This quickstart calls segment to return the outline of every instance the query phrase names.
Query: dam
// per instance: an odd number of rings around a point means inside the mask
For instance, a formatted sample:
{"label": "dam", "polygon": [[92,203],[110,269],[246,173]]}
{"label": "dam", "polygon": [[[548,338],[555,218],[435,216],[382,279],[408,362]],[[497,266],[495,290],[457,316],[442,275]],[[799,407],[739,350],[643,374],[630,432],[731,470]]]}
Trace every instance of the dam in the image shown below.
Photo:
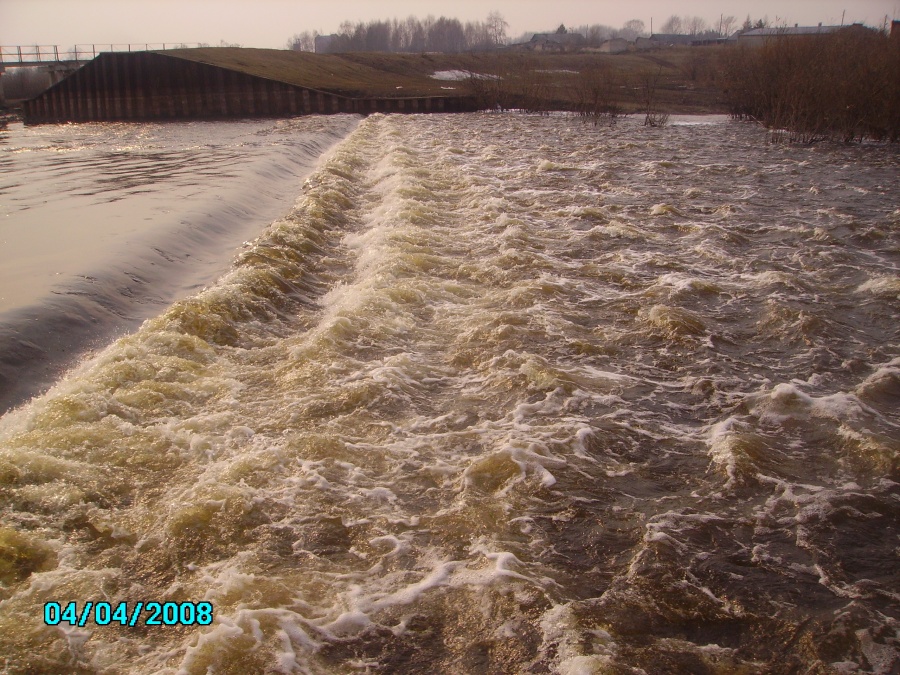
{"label": "dam", "polygon": [[36,97],[23,103],[23,120],[28,124],[95,121],[209,119],[260,117],[289,117],[304,114],[470,112],[477,108],[473,97],[442,93],[440,83],[423,76],[387,72],[353,62],[336,55],[319,55],[283,50],[231,48],[190,48],[137,52],[105,52]]}

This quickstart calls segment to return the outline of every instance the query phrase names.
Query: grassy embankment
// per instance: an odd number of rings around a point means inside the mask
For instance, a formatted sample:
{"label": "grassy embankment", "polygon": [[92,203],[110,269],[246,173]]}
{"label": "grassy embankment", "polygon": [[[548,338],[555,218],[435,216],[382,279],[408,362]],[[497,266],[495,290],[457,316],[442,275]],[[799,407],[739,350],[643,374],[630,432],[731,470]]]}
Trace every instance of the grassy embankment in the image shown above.
{"label": "grassy embankment", "polygon": [[[597,120],[630,113],[643,114],[648,121],[663,121],[667,113],[731,113],[734,117],[758,120],[773,130],[776,138],[808,142],[828,138],[848,141],[868,138],[900,141],[900,42],[874,30],[854,27],[834,34],[809,37],[778,37],[759,47],[722,46],[686,47],[614,55],[584,52],[562,54],[522,52],[509,50],[450,54],[351,53],[336,55],[319,55],[294,51],[227,48],[169,50],[168,55],[207,63],[297,85],[354,97],[474,96],[483,108],[523,109],[534,112],[572,110]],[[468,71],[482,76],[460,81],[434,80],[435,71]]]}
{"label": "grassy embankment", "polygon": [[[653,106],[666,112],[726,112],[715,78],[719,47],[670,49],[649,52],[614,55],[592,53],[538,54],[506,51],[441,54],[350,53],[337,55],[319,55],[291,51],[220,48],[173,50],[166,54],[208,63],[303,86],[349,96],[386,97],[476,95],[485,107],[523,108],[538,111],[555,109],[582,110],[589,99],[624,112],[645,112],[648,90],[652,88]],[[473,79],[466,81],[442,81],[431,78],[435,71],[464,70],[498,79]]]}
{"label": "grassy embankment", "polygon": [[[671,49],[615,55],[593,53],[549,54],[506,51],[439,54],[350,53],[337,55],[320,55],[294,51],[241,48],[209,48],[169,50],[163,54],[223,67],[274,80],[353,97],[476,96],[483,107],[519,108],[534,111],[571,110],[594,114],[646,112],[648,104],[659,111],[694,113],[726,111],[714,79],[720,47]],[[466,70],[489,77],[465,81],[442,81],[431,77],[436,71]],[[34,86],[27,96],[37,96],[44,87]],[[7,101],[13,108],[21,101]]]}
{"label": "grassy embankment", "polygon": [[[319,89],[352,96],[383,96],[474,95],[483,107],[517,108],[535,112],[568,109],[596,119],[630,113],[645,115],[650,122],[664,118],[667,113],[731,113],[734,117],[757,120],[773,130],[774,138],[810,142],[824,138],[848,141],[868,138],[900,141],[900,41],[875,30],[855,26],[837,33],[819,36],[777,37],[758,47],[725,46],[683,47],[614,55],[584,52],[561,54],[502,51],[449,54],[352,53],[337,55],[317,55],[286,51],[234,49],[188,50],[183,56]],[[431,78],[436,71],[461,70],[488,76],[460,81],[441,81]]]}

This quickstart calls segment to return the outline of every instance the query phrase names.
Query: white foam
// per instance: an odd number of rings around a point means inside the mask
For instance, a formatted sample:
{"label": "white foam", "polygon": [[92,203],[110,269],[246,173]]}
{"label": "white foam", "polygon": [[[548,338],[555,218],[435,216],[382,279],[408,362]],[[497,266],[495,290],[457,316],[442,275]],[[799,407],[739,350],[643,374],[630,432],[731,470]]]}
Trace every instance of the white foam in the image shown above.
{"label": "white foam", "polygon": [[880,296],[900,296],[900,275],[892,275],[890,276],[875,276],[870,278],[856,289],[856,293],[865,293]]}
{"label": "white foam", "polygon": [[445,585],[454,569],[460,566],[461,562],[451,561],[446,561],[437,564],[428,575],[416,582],[399,589],[370,603],[371,610],[376,611],[399,605],[407,605],[413,603],[423,594],[431,590]]}
{"label": "white foam", "polygon": [[732,442],[733,435],[741,423],[736,417],[730,417],[725,420],[715,424],[710,428],[708,442],[710,459],[728,476],[725,487],[729,488],[733,486],[738,477],[738,458],[735,454]]}
{"label": "white foam", "polygon": [[[631,137],[627,121],[613,132],[534,116],[371,116],[307,186],[304,206],[320,216],[292,215],[257,246],[296,265],[295,283],[309,283],[308,303],[259,310],[242,302],[249,276],[234,275],[225,290],[202,295],[235,332],[227,341],[191,336],[205,327],[153,324],[29,419],[44,419],[45,434],[23,425],[0,453],[0,467],[13,521],[58,544],[61,568],[32,575],[29,590],[15,589],[0,611],[37,606],[41,597],[74,587],[83,596],[122,586],[122,569],[81,579],[94,550],[60,525],[83,515],[107,544],[127,554],[131,538],[148,572],[129,595],[208,599],[216,604],[216,623],[205,630],[115,642],[96,632],[88,644],[109,664],[136,663],[145,670],[204,672],[243,655],[274,671],[385,669],[376,656],[395,646],[437,650],[457,664],[472,643],[541,633],[542,643],[525,660],[557,672],[580,673],[632,667],[633,644],[611,604],[620,592],[636,608],[659,593],[677,593],[730,614],[728,583],[744,584],[709,541],[753,557],[758,575],[775,574],[774,601],[785,578],[804,575],[850,595],[829,559],[834,507],[849,519],[868,507],[847,505],[880,498],[874,478],[833,454],[877,447],[877,434],[890,435],[893,364],[882,364],[855,390],[847,380],[865,355],[891,352],[862,331],[811,336],[812,345],[786,346],[755,330],[771,284],[797,278],[820,296],[823,315],[841,304],[819,277],[852,267],[826,268],[809,238],[756,221],[760,207],[749,199],[726,225],[712,207],[722,196],[694,173],[687,184],[678,174],[691,130]],[[651,629],[641,640],[648,661],[658,649],[684,649],[709,660],[738,658],[713,645],[666,642]],[[648,217],[654,205],[687,198],[698,226],[673,233],[672,219]],[[592,599],[583,574],[614,579],[605,596]],[[578,552],[578,538],[601,536],[604,528],[624,534]],[[441,646],[419,641],[421,623],[452,638]],[[734,177],[757,184],[765,202],[773,194],[757,176]],[[534,171],[544,162],[580,172]],[[612,637],[621,633],[630,645],[623,656]],[[721,279],[722,292],[706,292],[705,281]],[[815,549],[823,574],[807,558]],[[665,602],[652,609],[670,619]],[[144,454],[154,462],[133,469]],[[867,611],[867,596],[852,596]]]}

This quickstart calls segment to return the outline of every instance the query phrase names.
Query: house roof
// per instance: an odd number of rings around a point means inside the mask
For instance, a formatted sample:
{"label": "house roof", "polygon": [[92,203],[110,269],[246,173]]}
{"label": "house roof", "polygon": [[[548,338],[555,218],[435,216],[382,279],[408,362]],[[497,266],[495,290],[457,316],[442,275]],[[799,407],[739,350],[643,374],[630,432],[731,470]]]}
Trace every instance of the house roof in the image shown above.
{"label": "house roof", "polygon": [[784,36],[799,35],[811,35],[829,33],[840,30],[843,26],[823,26],[797,26],[791,27],[759,28],[744,32],[741,36],[754,37]]}
{"label": "house roof", "polygon": [[687,34],[670,34],[652,33],[649,39],[659,42],[673,44],[689,44],[698,38],[698,36],[694,36]]}
{"label": "house roof", "polygon": [[562,44],[580,42],[584,40],[584,36],[579,33],[537,33],[533,35],[531,42],[542,41],[549,41]]}

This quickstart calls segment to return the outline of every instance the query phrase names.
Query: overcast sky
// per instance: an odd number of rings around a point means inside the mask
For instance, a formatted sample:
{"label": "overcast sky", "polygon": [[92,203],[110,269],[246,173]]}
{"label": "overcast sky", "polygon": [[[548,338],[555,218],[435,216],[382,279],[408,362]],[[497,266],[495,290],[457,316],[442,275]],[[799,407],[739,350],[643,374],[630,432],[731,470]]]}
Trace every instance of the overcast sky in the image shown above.
{"label": "overcast sky", "polygon": [[463,21],[484,20],[492,9],[500,12],[509,24],[508,35],[515,38],[524,32],[550,30],[562,23],[571,26],[596,23],[619,27],[629,19],[639,19],[657,29],[672,14],[699,16],[717,25],[721,14],[737,16],[740,24],[749,13],[754,20],[766,16],[770,21],[791,25],[840,24],[858,22],[879,26],[885,18],[900,19],[900,0],[683,0],[679,3],[668,0],[455,0],[444,2],[429,0],[0,0],[0,45],[62,45],[102,43],[154,43],[171,42],[219,44],[221,40],[249,47],[283,48],[292,34],[315,29],[322,33],[335,32],[341,22],[426,15],[454,17]]}

